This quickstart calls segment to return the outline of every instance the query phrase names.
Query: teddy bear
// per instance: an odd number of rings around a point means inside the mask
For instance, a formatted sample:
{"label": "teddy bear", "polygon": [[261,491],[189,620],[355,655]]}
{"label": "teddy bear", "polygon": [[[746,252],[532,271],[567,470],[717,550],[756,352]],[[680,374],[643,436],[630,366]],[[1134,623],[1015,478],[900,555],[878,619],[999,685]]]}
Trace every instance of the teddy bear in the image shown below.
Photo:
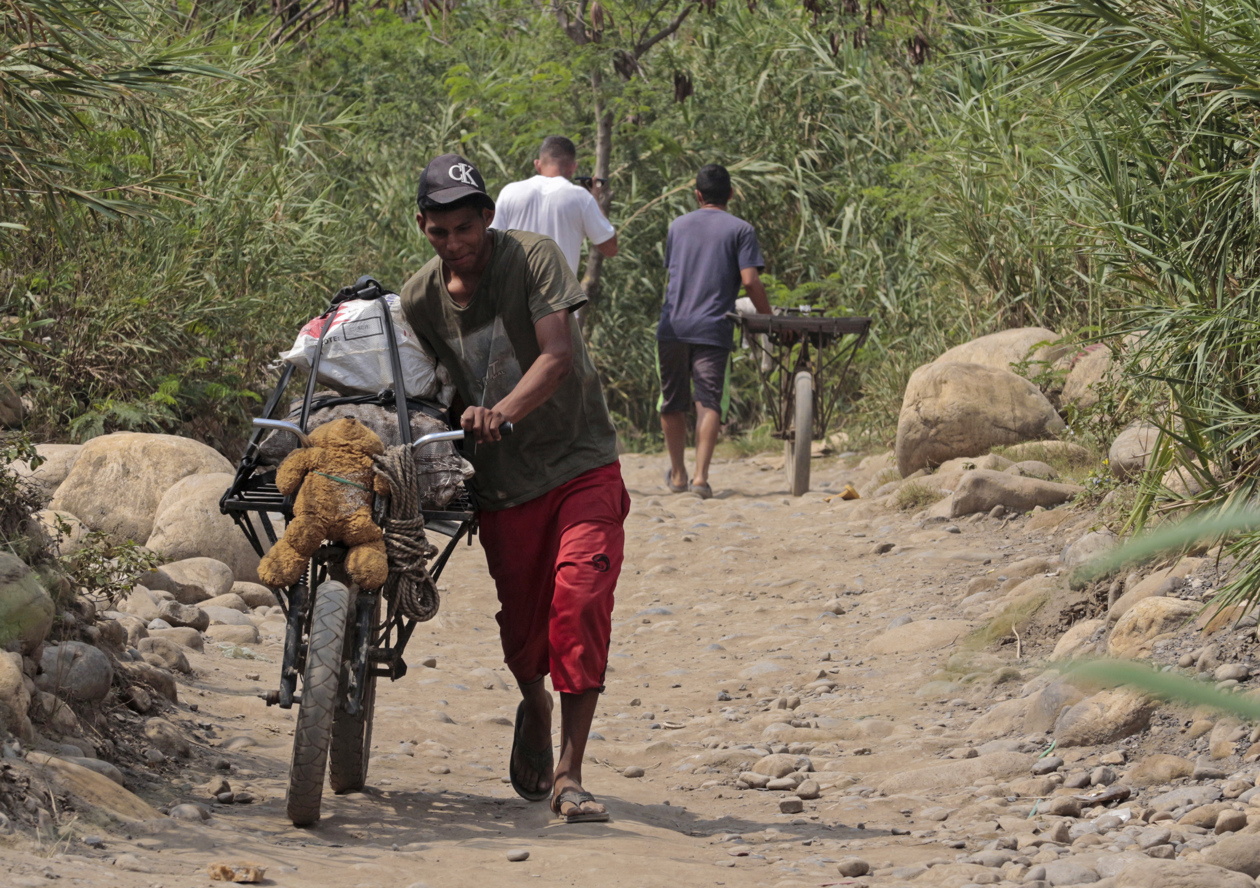
{"label": "teddy bear", "polygon": [[373,472],[373,456],[384,454],[385,448],[378,435],[354,418],[343,418],[318,426],[309,435],[310,447],[299,448],[288,455],[277,470],[276,485],[285,496],[297,493],[293,508],[294,514],[284,533],[259,564],[258,574],[263,583],[273,588],[285,587],[299,581],[311,556],[326,539],[350,547],[345,562],[347,573],[361,589],[376,589],[384,584],[389,570],[382,529],[371,520],[372,493],[389,494],[388,482]]}

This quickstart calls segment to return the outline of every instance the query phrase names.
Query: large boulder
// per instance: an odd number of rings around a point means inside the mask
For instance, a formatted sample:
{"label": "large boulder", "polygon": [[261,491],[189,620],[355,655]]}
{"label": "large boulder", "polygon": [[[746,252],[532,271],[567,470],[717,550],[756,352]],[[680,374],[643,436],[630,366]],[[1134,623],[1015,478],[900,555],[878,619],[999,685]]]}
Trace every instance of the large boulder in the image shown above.
{"label": "large boulder", "polygon": [[[166,491],[158,505],[147,547],[173,560],[201,557],[213,558],[227,565],[236,579],[248,582],[258,582],[257,570],[260,558],[233,519],[219,511],[219,501],[234,479],[233,475],[225,473],[196,474],[179,480]],[[278,533],[283,527],[283,518],[277,515],[272,517]],[[266,545],[266,536],[261,537]]]}
{"label": "large boulder", "polygon": [[1156,707],[1154,701],[1137,692],[1126,689],[1114,689],[1100,692],[1073,705],[1062,713],[1054,727],[1054,733],[1059,747],[1094,746],[1114,742],[1145,730]]}
{"label": "large boulder", "polygon": [[211,617],[207,612],[196,606],[182,604],[176,601],[163,601],[159,607],[159,617],[174,628],[186,627],[201,632],[205,631],[210,624]]}
{"label": "large boulder", "polygon": [[32,514],[32,521],[27,524],[27,531],[33,542],[41,547],[66,557],[74,555],[85,544],[89,530],[71,513],[45,509]]}
{"label": "large boulder", "polygon": [[1102,529],[1088,532],[1081,537],[1065,546],[1061,554],[1061,558],[1065,566],[1070,570],[1107,555],[1119,544],[1119,537],[1106,527]]}
{"label": "large boulder", "polygon": [[1170,860],[1150,859],[1129,864],[1114,877],[1111,888],[1255,888],[1256,882],[1248,875],[1210,864]]}
{"label": "large boulder", "polygon": [[1110,447],[1108,456],[1110,468],[1113,475],[1123,481],[1141,475],[1153,456],[1160,432],[1158,427],[1149,423],[1139,421],[1129,425],[1119,434]]}
{"label": "large boulder", "polygon": [[55,491],[68,476],[82,448],[82,445],[64,444],[37,444],[36,451],[43,461],[35,469],[31,469],[28,462],[22,461],[13,464],[13,469],[19,477],[27,478],[39,487],[45,502],[52,498]]}
{"label": "large boulder", "polygon": [[231,568],[222,562],[209,557],[194,557],[166,564],[143,575],[139,580],[146,588],[167,592],[182,604],[198,604],[209,599],[226,594],[230,591],[234,583],[234,577]]}
{"label": "large boulder", "polygon": [[899,770],[879,784],[878,788],[883,795],[907,793],[921,794],[978,785],[981,779],[998,783],[1026,774],[1035,759],[1033,755],[1007,751],[999,751],[973,758],[916,768]]}
{"label": "large boulder", "polygon": [[1106,627],[1106,621],[1101,619],[1090,619],[1074,624],[1058,641],[1051,655],[1051,661],[1070,660],[1078,657],[1092,655],[1097,652],[1097,643],[1096,636]]}
{"label": "large boulder", "polygon": [[905,476],[919,469],[937,466],[952,458],[980,456],[995,447],[1052,437],[1064,429],[1064,423],[1050,403],[1034,384],[1009,371],[982,365],[950,362],[924,365],[914,371],[907,386],[899,419],[895,449],[899,471]]}
{"label": "large boulder", "polygon": [[1149,643],[1159,636],[1179,630],[1193,620],[1199,609],[1198,605],[1178,599],[1163,597],[1149,597],[1136,602],[1118,619],[1108,639],[1107,652],[1111,657],[1134,658],[1149,653]]}
{"label": "large boulder", "polygon": [[1031,373],[1037,373],[1049,367],[1067,351],[1065,347],[1053,344],[1059,339],[1058,335],[1049,329],[1037,327],[1027,327],[1006,330],[983,336],[949,349],[936,359],[935,363],[970,363],[1006,370],[1013,370],[1013,366],[1028,360]]}
{"label": "large boulder", "polygon": [[233,584],[231,592],[239,596],[249,608],[278,606],[279,602],[274,592],[267,587],[256,583],[238,581]]}
{"label": "large boulder", "polygon": [[33,737],[33,730],[28,714],[31,699],[24,680],[21,655],[14,652],[0,652],[0,736],[7,732],[29,742]]}
{"label": "large boulder", "polygon": [[81,642],[70,641],[57,645],[45,646],[40,662],[40,672],[35,679],[36,686],[41,690],[66,700],[88,703],[97,703],[104,699],[108,692],[113,678],[113,669],[108,657],[96,647]]}
{"label": "large boulder", "polygon": [[954,492],[951,507],[951,517],[957,517],[987,511],[1000,504],[1012,511],[1027,512],[1038,506],[1049,508],[1067,501],[1082,491],[1081,487],[989,470],[976,470],[964,473]]}
{"label": "large boulder", "polygon": [[148,540],[153,530],[153,521],[163,496],[180,479],[194,474],[231,473],[234,469],[227,459],[205,444],[177,436],[134,433],[116,433],[95,438],[84,444],[67,477],[53,496],[51,508],[72,513],[91,529],[104,532],[115,542]]}
{"label": "large boulder", "polygon": [[55,609],[52,598],[36,576],[24,562],[10,554],[0,552],[0,646],[18,645],[24,653],[30,653],[45,639],[54,619]]}
{"label": "large boulder", "polygon": [[1104,345],[1099,344],[1090,346],[1075,360],[1067,377],[1059,400],[1063,406],[1073,406],[1080,410],[1085,410],[1094,406],[1099,400],[1099,388],[1107,376],[1112,364],[1112,356],[1110,350]]}
{"label": "large boulder", "polygon": [[1243,873],[1252,878],[1260,877],[1260,835],[1250,834],[1239,834],[1221,837],[1217,843],[1203,852],[1203,856],[1206,863],[1237,873]]}

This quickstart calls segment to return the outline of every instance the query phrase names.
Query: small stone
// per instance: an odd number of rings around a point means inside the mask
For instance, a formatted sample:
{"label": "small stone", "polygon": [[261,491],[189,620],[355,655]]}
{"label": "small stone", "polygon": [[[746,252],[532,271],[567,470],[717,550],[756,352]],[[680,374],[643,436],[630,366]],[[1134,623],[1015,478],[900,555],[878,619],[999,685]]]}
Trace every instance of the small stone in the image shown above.
{"label": "small stone", "polygon": [[1116,750],[1105,754],[1100,758],[1101,765],[1117,766],[1125,764],[1127,759],[1123,751]]}
{"label": "small stone", "polygon": [[1191,776],[1193,780],[1197,781],[1212,780],[1223,780],[1227,775],[1225,771],[1221,769],[1207,765],[1197,765],[1194,769]]}
{"label": "small stone", "polygon": [[245,679],[251,681],[259,681],[261,677],[259,673],[245,673]]}
{"label": "small stone", "polygon": [[788,814],[797,814],[803,812],[804,808],[804,804],[802,800],[798,798],[786,798],[779,801],[779,809],[781,813]]}
{"label": "small stone", "polygon": [[1238,832],[1247,826],[1247,815],[1243,811],[1227,810],[1219,813],[1216,819],[1214,830],[1215,834],[1220,835]]}
{"label": "small stone", "polygon": [[645,776],[645,771],[642,767],[636,766],[629,766],[624,769],[622,773],[623,777],[630,778],[640,778]]}
{"label": "small stone", "polygon": [[521,862],[527,860],[530,855],[530,851],[526,849],[514,849],[506,853],[507,860],[514,862]]}
{"label": "small stone", "polygon": [[1115,782],[1117,778],[1116,772],[1111,767],[1105,766],[1100,766],[1092,771],[1090,775],[1090,784],[1097,786],[1108,786]]}
{"label": "small stone", "polygon": [[209,819],[209,812],[200,806],[193,804],[182,804],[172,807],[169,812],[169,815],[172,819],[195,822],[200,822]]}
{"label": "small stone", "polygon": [[837,867],[840,875],[844,877],[857,877],[865,875],[870,872],[870,865],[866,860],[856,857],[849,857],[843,859],[838,862]]}
{"label": "small stone", "polygon": [[760,789],[767,787],[771,779],[767,775],[759,774],[752,772],[742,772],[737,779],[751,788]]}
{"label": "small stone", "polygon": [[1052,816],[1081,817],[1081,802],[1070,796],[1059,796],[1049,800],[1045,810],[1046,814]]}
{"label": "small stone", "polygon": [[1222,665],[1216,668],[1213,673],[1213,679],[1218,682],[1223,681],[1243,681],[1250,677],[1250,670],[1246,665],[1238,663],[1231,663]]}
{"label": "small stone", "polygon": [[254,794],[248,791],[236,791],[234,800],[235,804],[250,804],[256,800]]}
{"label": "small stone", "polygon": [[84,836],[82,840],[83,844],[93,848],[102,848],[104,845],[104,841],[102,837],[93,835]]}
{"label": "small stone", "polygon": [[1056,756],[1051,756],[1039,760],[1032,766],[1031,770],[1034,775],[1040,776],[1052,773],[1056,771],[1063,766],[1064,762],[1063,758]]}
{"label": "small stone", "polygon": [[215,797],[216,801],[222,804],[232,804],[235,800],[235,793],[229,791],[217,794]]}
{"label": "small stone", "polygon": [[443,775],[448,774],[451,772],[449,767],[442,765],[436,765],[429,768],[429,773],[437,775]]}
{"label": "small stone", "polygon": [[814,780],[807,779],[796,787],[796,795],[800,798],[806,800],[811,800],[819,798],[821,794],[821,788],[819,783]]}

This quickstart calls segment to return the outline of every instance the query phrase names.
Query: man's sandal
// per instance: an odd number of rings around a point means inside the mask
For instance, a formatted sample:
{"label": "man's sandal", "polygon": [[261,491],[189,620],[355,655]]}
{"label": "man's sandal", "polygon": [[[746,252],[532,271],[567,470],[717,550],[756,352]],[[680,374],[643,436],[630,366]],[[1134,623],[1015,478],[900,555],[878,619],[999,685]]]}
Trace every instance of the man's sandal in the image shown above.
{"label": "man's sandal", "polygon": [[671,493],[680,493],[687,492],[689,488],[687,484],[679,485],[675,485],[672,481],[672,469],[666,467],[664,475],[664,483]]}
{"label": "man's sandal", "polygon": [[[603,822],[609,821],[610,815],[606,810],[602,812],[585,812],[580,809],[583,804],[598,801],[591,793],[578,789],[570,788],[563,791],[553,799],[551,806],[553,812],[566,823]],[[566,815],[561,813],[561,809],[566,803],[574,805],[577,810],[573,813]]]}
{"label": "man's sandal", "polygon": [[692,483],[689,488],[690,492],[697,495],[702,499],[710,499],[713,495],[713,491],[708,483]]}
{"label": "man's sandal", "polygon": [[522,741],[520,735],[526,703],[523,699],[519,704],[516,714],[512,749],[509,761],[509,775],[512,787],[518,795],[527,800],[533,802],[545,800],[551,795],[552,788],[538,789],[536,782],[534,790],[527,789],[519,778],[516,768],[516,759],[518,750],[528,765],[540,779],[554,771],[553,751],[550,747],[544,752],[529,750]]}

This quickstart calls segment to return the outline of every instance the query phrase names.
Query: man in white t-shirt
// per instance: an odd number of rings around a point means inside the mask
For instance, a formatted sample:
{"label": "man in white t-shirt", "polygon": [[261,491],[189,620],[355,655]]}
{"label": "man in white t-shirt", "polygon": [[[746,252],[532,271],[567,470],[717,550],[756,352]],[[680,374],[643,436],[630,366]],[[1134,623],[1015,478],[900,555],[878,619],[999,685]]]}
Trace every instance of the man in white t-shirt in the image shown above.
{"label": "man in white t-shirt", "polygon": [[589,190],[570,181],[575,173],[577,165],[576,147],[572,141],[562,136],[547,136],[534,163],[537,175],[525,181],[511,183],[503,188],[496,202],[496,213],[491,227],[501,230],[516,230],[537,233],[552,238],[560,247],[572,271],[577,275],[583,237],[587,239],[604,257],[613,258],[618,252],[616,231],[604,214],[598,200],[603,185],[596,180]]}

